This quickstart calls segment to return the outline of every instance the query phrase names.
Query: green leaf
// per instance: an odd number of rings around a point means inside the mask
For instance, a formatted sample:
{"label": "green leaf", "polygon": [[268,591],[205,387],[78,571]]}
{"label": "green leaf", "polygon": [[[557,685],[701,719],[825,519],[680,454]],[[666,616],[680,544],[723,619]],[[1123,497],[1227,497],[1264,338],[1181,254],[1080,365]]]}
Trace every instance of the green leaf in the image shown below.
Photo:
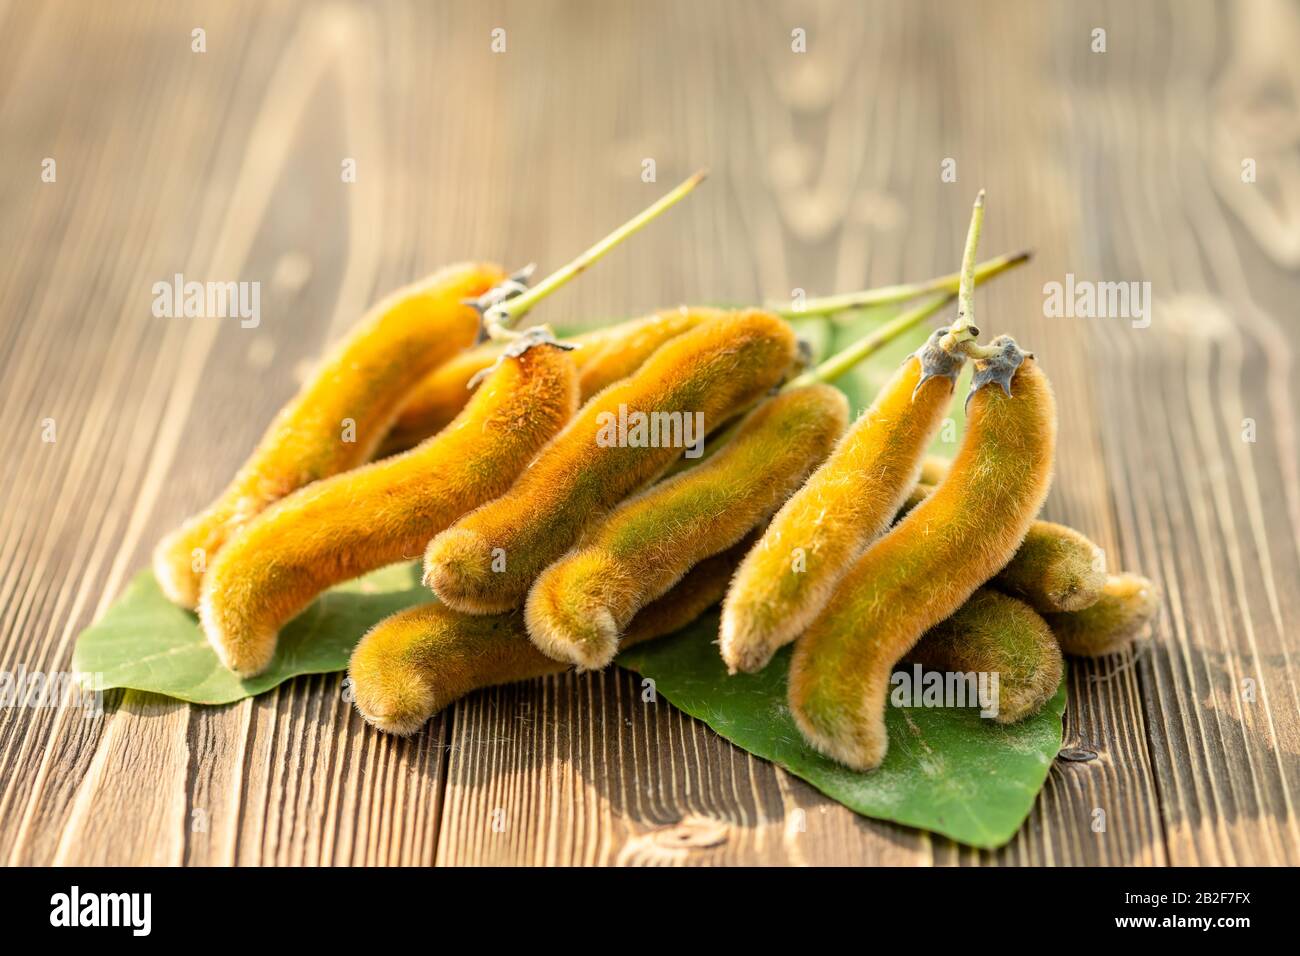
{"label": "green leaf", "polygon": [[[616,662],[655,680],[658,691],[673,704],[745,750],[784,767],[858,813],[939,832],[976,847],[996,847],[1010,839],[1028,813],[1061,743],[1064,684],[1041,715],[1009,728],[979,718],[974,710],[930,709],[890,710],[887,718],[891,744],[884,766],[870,773],[855,773],[804,746],[784,701],[788,651],[780,655],[760,674],[727,676],[716,647],[717,615],[712,612],[679,634],[625,651]],[[103,618],[80,636],[74,654],[74,669],[92,676],[94,689],[122,687],[164,694],[194,703],[225,704],[261,693],[296,675],[345,670],[352,649],[365,631],[384,617],[432,597],[419,583],[419,562],[390,566],[327,593],[284,630],[272,667],[252,680],[240,680],[221,665],[201,632],[195,615],[176,607],[163,596],[151,572],[141,572]]]}
{"label": "green leaf", "polygon": [[391,565],[327,592],[282,630],[274,659],[266,672],[244,681],[222,666],[200,629],[196,615],[175,606],[163,595],[150,571],[140,572],[103,618],[79,635],[72,665],[92,689],[128,688],[159,693],[194,703],[225,704],[264,692],[294,676],[345,670],[352,650],[364,632],[380,620],[404,608],[431,600],[432,594],[420,584],[420,562]]}
{"label": "green leaf", "polygon": [[631,648],[619,656],[617,663],[655,681],[655,690],[680,710],[703,721],[723,737],[752,754],[774,762],[858,813],[939,833],[975,847],[991,849],[1010,841],[1029,813],[1061,746],[1066,695],[1065,681],[1043,711],[1034,717],[1007,727],[979,717],[977,709],[890,707],[886,716],[890,745],[882,767],[867,773],[852,771],[817,753],[803,742],[785,701],[790,650],[786,648],[760,674],[728,676],[717,649],[718,615],[710,613],[676,635]]}

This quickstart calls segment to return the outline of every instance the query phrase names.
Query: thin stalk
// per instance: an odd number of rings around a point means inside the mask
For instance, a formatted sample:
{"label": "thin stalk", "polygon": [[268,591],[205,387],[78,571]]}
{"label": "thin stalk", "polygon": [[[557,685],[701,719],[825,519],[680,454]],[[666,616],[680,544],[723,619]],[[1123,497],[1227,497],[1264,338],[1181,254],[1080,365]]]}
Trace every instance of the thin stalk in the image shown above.
{"label": "thin stalk", "polygon": [[995,353],[993,348],[979,345],[977,341],[980,331],[974,323],[975,258],[984,220],[985,191],[981,188],[974,203],[963,256],[962,273],[958,296],[958,317],[940,342],[940,346],[948,352],[960,351],[975,359],[986,358]]}
{"label": "thin stalk", "polygon": [[827,359],[815,367],[791,380],[783,388],[788,390],[818,383],[830,383],[845,374],[862,361],[879,351],[899,336],[940,311],[957,298],[956,293],[940,293],[896,317]]}
{"label": "thin stalk", "polygon": [[[960,280],[960,272],[915,283],[900,284],[850,292],[808,301],[803,308],[764,306],[768,310],[788,319],[811,317],[825,317],[857,309],[905,302],[931,292],[944,292],[957,293]],[[1026,250],[1011,254],[1004,254],[980,264],[975,269],[975,282],[981,284],[1032,259],[1033,252]]]}
{"label": "thin stalk", "polygon": [[515,297],[492,306],[484,316],[485,326],[490,338],[501,340],[513,339],[520,334],[513,331],[513,326],[536,304],[583,272],[612,249],[687,196],[707,177],[709,171],[702,169],[654,203],[537,284]]}
{"label": "thin stalk", "polygon": [[[887,286],[856,292],[844,293],[806,301],[800,307],[768,305],[768,308],[787,318],[824,316],[856,309],[904,302],[934,292],[958,293],[962,276],[962,272],[957,272],[920,282]],[[1030,260],[1032,254],[1029,250],[1003,255],[974,266],[974,278],[981,282]]]}
{"label": "thin stalk", "polygon": [[981,188],[973,205],[963,257],[961,282],[959,288],[957,320],[950,331],[960,337],[963,331],[970,330],[973,337],[978,337],[978,331],[974,326],[974,272],[976,265],[976,256],[983,225],[985,201],[985,191]]}
{"label": "thin stalk", "polygon": [[[915,326],[944,309],[959,297],[955,288],[933,296],[871,332],[813,368],[792,379],[782,387],[783,391],[816,384],[832,382]],[[707,440],[702,458],[693,460],[681,459],[665,475],[671,476],[699,464],[729,442],[741,424],[739,418]],[[989,261],[982,271],[976,270],[974,281],[980,283],[1029,260],[1030,254],[1026,252]],[[896,286],[891,288],[916,288],[943,282],[951,277],[911,286]],[[854,293],[842,298],[861,297],[870,293]]]}

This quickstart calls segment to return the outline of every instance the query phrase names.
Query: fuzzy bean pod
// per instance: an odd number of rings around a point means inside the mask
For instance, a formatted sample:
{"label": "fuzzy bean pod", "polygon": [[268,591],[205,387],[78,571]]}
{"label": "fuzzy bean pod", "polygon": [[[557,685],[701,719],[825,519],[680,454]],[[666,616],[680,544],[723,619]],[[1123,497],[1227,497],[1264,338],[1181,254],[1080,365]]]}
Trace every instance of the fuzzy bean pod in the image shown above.
{"label": "fuzzy bean pod", "polygon": [[654,441],[647,427],[634,431],[633,421],[678,421],[681,431],[702,421],[701,437],[778,384],[796,359],[796,338],[790,326],[771,313],[755,310],[727,314],[666,342],[635,374],[605,389],[583,406],[569,425],[539,455],[505,494],[470,513],[430,541],[425,560],[425,581],[445,604],[464,613],[496,613],[519,606],[539,573],[576,543],[581,533],[625,497],[655,479],[683,453],[679,441]]}
{"label": "fuzzy bean pod", "polygon": [[720,652],[731,673],[760,671],[779,648],[796,639],[823,608],[838,581],[856,558],[887,528],[916,479],[919,463],[949,409],[957,376],[965,363],[937,349],[941,329],[917,353],[908,358],[843,438],[828,459],[783,506],[741,566],[725,600],[720,635]]}
{"label": "fuzzy bean pod", "polygon": [[153,567],[160,586],[170,600],[185,607],[196,607],[204,572],[231,535],[270,504],[307,484],[348,470],[370,459],[410,389],[429,372],[474,342],[479,326],[478,312],[463,301],[481,295],[506,277],[496,265],[472,263],[449,267],[424,280],[393,293],[370,310],[359,326],[330,352],[296,396],[277,415],[250,457],[214,503],[161,540],[153,555]]}
{"label": "fuzzy bean pod", "polygon": [[935,486],[919,482],[911,490],[897,513],[895,521],[900,521],[927,497],[933,492]]}
{"label": "fuzzy bean pod", "polygon": [[760,405],[745,418],[730,441],[708,461],[657,484],[625,501],[586,534],[577,547],[544,570],[528,594],[525,619],[531,640],[543,653],[586,669],[603,667],[614,658],[622,631],[640,609],[669,590],[682,575],[701,560],[725,550],[772,515],[830,451],[846,426],[848,410],[843,394],[830,386],[818,384],[786,391]]}
{"label": "fuzzy bean pod", "polygon": [[462,352],[425,376],[407,398],[375,456],[382,457],[408,450],[445,428],[466,405],[472,395],[471,380],[496,362],[504,352],[505,343],[486,342]]}
{"label": "fuzzy bean pod", "polygon": [[[682,307],[568,337],[565,342],[578,346],[572,355],[579,372],[579,392],[582,403],[610,384],[633,373],[660,345],[707,320],[724,315],[717,309]],[[472,393],[471,380],[499,358],[503,348],[502,343],[488,342],[462,353],[425,377],[405,401],[379,451],[380,456],[406,450],[441,430],[464,406]]]}
{"label": "fuzzy bean pod", "polygon": [[980,588],[953,615],[927,631],[905,659],[936,671],[997,675],[998,705],[995,721],[1005,724],[1013,723],[1038,713],[1058,690],[1064,668],[1060,647],[1044,618],[1026,603],[988,588]]}
{"label": "fuzzy bean pod", "polygon": [[748,536],[740,542],[722,553],[703,560],[693,568],[664,595],[648,604],[639,611],[624,630],[620,644],[621,649],[679,630],[691,623],[708,609],[721,601],[737,566],[753,542],[752,536]]}
{"label": "fuzzy bean pod", "polygon": [[[1031,526],[1014,558],[989,583],[998,590],[1021,599],[1041,613],[1082,610],[1098,600],[1108,580],[1105,551],[1076,529],[1053,522],[1036,519]],[[933,487],[919,482],[901,509],[905,514],[932,492]]]}
{"label": "fuzzy bean pod", "polygon": [[[408,609],[381,621],[364,636],[352,655],[349,672],[354,684],[356,708],[366,720],[381,730],[402,735],[414,733],[434,714],[473,690],[567,671],[568,665],[544,656],[528,639],[520,610],[494,615],[463,615],[435,602]],[[625,630],[623,642],[626,647],[678,631],[720,600],[743,552],[739,546],[698,564],[666,595],[642,609]]]}
{"label": "fuzzy bean pod", "polygon": [[1012,561],[990,583],[999,590],[1023,600],[1039,612],[1077,611],[1089,607],[1099,599],[1107,582],[1106,553],[1080,532],[1061,524],[1040,520],[1034,522]]}
{"label": "fuzzy bean pod", "polygon": [[926,631],[951,615],[1013,557],[1047,495],[1051,479],[1056,429],[1055,403],[1048,380],[1034,360],[1005,335],[992,343],[995,353],[976,362],[965,435],[950,472],[934,492],[866,551],[839,583],[826,606],[797,642],[791,666],[789,700],[794,719],[807,741],[819,751],[855,769],[872,769],[884,759],[888,744],[884,718],[891,671]]}
{"label": "fuzzy bean pod", "polygon": [[926,455],[922,461],[918,480],[920,484],[932,486],[937,485],[947,473],[951,463],[949,459],[935,455]]}
{"label": "fuzzy bean pod", "polygon": [[[473,392],[475,378],[493,365],[505,350],[504,342],[488,341],[461,353],[424,377],[405,400],[377,454],[381,457],[409,449],[444,428],[465,406]],[[659,316],[652,316],[586,332],[565,340],[576,347],[571,356],[579,371],[580,400],[584,401],[610,381],[630,373],[647,355],[631,359],[607,347],[622,337],[634,339],[643,349],[649,327]],[[680,332],[680,321],[675,317],[664,324],[660,344]],[[593,363],[598,365],[588,378],[582,374]]]}
{"label": "fuzzy bean pod", "polygon": [[[580,364],[580,390],[584,402],[611,384],[634,373],[665,343],[706,322],[723,317],[727,313],[718,309],[684,306],[674,309],[665,309],[647,317],[623,323],[603,331],[599,339],[584,346],[590,353]],[[572,341],[582,343],[579,336]]]}
{"label": "fuzzy bean pod", "polygon": [[1159,588],[1151,581],[1140,575],[1126,573],[1109,576],[1099,599],[1089,607],[1075,612],[1046,614],[1046,618],[1064,653],[1075,656],[1096,657],[1119,652],[1136,639],[1148,636],[1160,602]]}
{"label": "fuzzy bean pod", "polygon": [[433,535],[473,508],[505,490],[544,444],[557,434],[577,408],[577,373],[567,351],[542,343],[503,359],[451,425],[413,450],[310,485],[282,499],[236,533],[218,555],[204,579],[199,613],[206,634],[225,665],[245,677],[262,671],[272,658],[279,628],[329,587],[391,563],[418,556]]}

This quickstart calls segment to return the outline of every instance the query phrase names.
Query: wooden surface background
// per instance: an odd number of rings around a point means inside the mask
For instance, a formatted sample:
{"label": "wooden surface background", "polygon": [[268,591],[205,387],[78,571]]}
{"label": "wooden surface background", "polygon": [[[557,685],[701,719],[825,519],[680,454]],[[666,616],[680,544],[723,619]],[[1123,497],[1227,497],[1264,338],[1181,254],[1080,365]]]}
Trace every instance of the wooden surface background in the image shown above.
{"label": "wooden surface background", "polygon": [[[75,635],[111,603],[161,534],[222,487],[311,359],[383,292],[447,262],[476,256],[551,268],[702,164],[714,177],[696,196],[546,306],[545,318],[568,324],[686,301],[746,301],[916,279],[955,269],[973,192],[989,188],[985,253],[1033,246],[1037,259],[980,295],[980,323],[1037,349],[1060,393],[1062,452],[1048,515],[1088,531],[1118,564],[1158,578],[1166,596],[1154,640],[1135,654],[1072,668],[1065,742],[1100,753],[1088,764],[1059,761],[1021,834],[996,854],[856,816],[665,705],[644,706],[628,673],[549,679],[473,695],[405,742],[370,731],[343,700],[340,675],[299,679],[252,701],[206,709],[134,692],[110,694],[101,720],[67,710],[0,710],[0,860],[12,863],[507,863],[1268,864],[1300,862],[1295,802],[1300,783],[1295,634],[1300,623],[1300,403],[1292,380],[1300,322],[1300,9],[1290,2],[638,3],[34,3],[0,0],[0,394],[8,452],[0,461],[0,670],[67,670]],[[179,272],[192,279],[261,281],[263,323],[153,318],[151,284]],[[1152,282],[1154,322],[1043,318],[1043,284],[1066,277]],[[490,52],[492,28],[506,28],[507,53]],[[645,157],[657,160],[658,184],[640,182]],[[791,52],[792,29],[807,30],[808,53]],[[940,181],[943,159],[957,160],[958,182]],[[357,160],[357,182],[340,182],[343,159]],[[206,30],[206,53],[191,52],[193,28]],[[1242,160],[1255,160],[1258,182],[1242,183]],[[43,159],[56,159],[57,181],[41,181]],[[1106,29],[1106,53],[1091,51],[1095,27]]]}

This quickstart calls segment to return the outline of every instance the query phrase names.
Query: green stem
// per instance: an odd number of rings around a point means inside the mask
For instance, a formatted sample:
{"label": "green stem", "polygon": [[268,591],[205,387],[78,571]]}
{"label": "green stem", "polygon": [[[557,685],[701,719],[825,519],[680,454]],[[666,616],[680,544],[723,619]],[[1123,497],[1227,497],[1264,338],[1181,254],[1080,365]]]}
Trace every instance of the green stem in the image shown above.
{"label": "green stem", "polygon": [[[824,316],[849,310],[903,302],[934,292],[958,293],[962,274],[958,272],[920,282],[887,286],[857,292],[845,293],[806,301],[798,308],[784,305],[770,308],[784,317],[791,318]],[[974,270],[976,280],[982,282],[998,274],[1028,261],[1032,255],[1028,250],[1000,256],[977,265]]]}
{"label": "green stem", "polygon": [[958,332],[969,329],[974,333],[974,337],[978,337],[978,330],[974,329],[973,321],[974,309],[973,297],[974,293],[974,275],[978,245],[982,231],[985,202],[985,191],[981,188],[974,203],[963,256],[961,281],[959,286],[958,315],[955,325]]}
{"label": "green stem", "polygon": [[[935,286],[940,293],[904,312],[811,369],[794,378],[784,385],[782,391],[790,390],[815,384],[832,382],[915,326],[939,312],[958,298],[955,286],[958,276],[949,276],[910,286],[896,286],[874,291],[884,292],[890,289],[923,289]],[[974,283],[981,283],[1029,260],[1031,253],[1024,252],[1009,256],[1003,256],[990,261],[974,271]],[[739,426],[738,419],[709,438],[705,448],[705,458],[727,443]],[[699,462],[682,459],[667,473],[671,476]],[[872,293],[851,293],[841,298],[863,297]],[[896,299],[885,299],[881,302],[892,302]]]}
{"label": "green stem", "polygon": [[702,169],[644,210],[534,286],[517,296],[490,308],[485,316],[485,326],[493,339],[509,339],[518,335],[511,329],[532,307],[584,271],[608,252],[690,194],[708,176],[708,171]]}
{"label": "green stem", "polygon": [[[860,362],[879,351],[899,336],[935,314],[959,297],[959,293],[952,290],[936,294],[886,323],[808,371],[791,380],[784,388],[795,388],[819,382],[829,383],[843,375]],[[968,281],[971,288],[1029,260],[1030,254],[1026,252],[991,260],[980,268],[975,268],[971,243],[968,237],[967,254],[964,260],[963,284]],[[982,190],[976,208],[982,211],[983,197]],[[978,226],[973,230],[978,238]],[[936,284],[945,280],[930,280]]]}
{"label": "green stem", "polygon": [[817,383],[830,383],[842,376],[863,360],[879,351],[899,336],[938,312],[957,298],[955,293],[939,293],[898,316],[806,372],[793,379],[784,386],[786,390],[803,387]]}
{"label": "green stem", "polygon": [[989,357],[997,351],[977,343],[980,331],[974,323],[975,258],[984,219],[985,191],[981,188],[974,203],[963,256],[962,273],[958,296],[958,316],[940,343],[940,347],[949,352],[962,351],[970,358],[979,359]]}

